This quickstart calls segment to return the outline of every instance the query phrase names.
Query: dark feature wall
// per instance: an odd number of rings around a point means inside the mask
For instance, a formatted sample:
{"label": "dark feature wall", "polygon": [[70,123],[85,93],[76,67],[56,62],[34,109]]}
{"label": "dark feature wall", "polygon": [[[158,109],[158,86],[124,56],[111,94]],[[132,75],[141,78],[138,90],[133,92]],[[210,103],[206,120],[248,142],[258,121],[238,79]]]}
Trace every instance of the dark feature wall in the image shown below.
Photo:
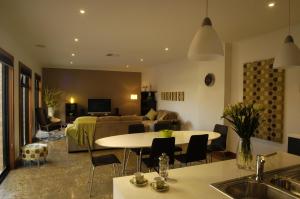
{"label": "dark feature wall", "polygon": [[[107,98],[112,100],[112,111],[113,113],[115,108],[119,108],[120,114],[125,115],[140,114],[140,102],[141,80],[141,73],[137,72],[120,72],[112,71],[90,70],[69,69],[47,68],[43,68],[43,87],[47,86],[49,88],[55,88],[63,91],[61,102],[56,111],[56,116],[64,120],[65,118],[65,103],[68,103],[71,97],[75,98],[75,103],[78,103],[79,108],[79,112],[87,112],[87,104],[89,98]],[[130,100],[130,94],[138,94],[138,100]]]}

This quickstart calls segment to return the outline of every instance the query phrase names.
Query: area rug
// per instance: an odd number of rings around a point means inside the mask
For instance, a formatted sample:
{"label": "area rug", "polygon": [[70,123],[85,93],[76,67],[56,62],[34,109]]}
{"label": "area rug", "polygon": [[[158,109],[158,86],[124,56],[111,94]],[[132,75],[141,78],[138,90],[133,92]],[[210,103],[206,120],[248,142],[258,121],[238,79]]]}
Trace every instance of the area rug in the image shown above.
{"label": "area rug", "polygon": [[36,135],[36,138],[43,141],[53,141],[63,139],[65,136],[65,132],[63,127],[61,130],[56,130],[48,132],[46,131],[39,130]]}

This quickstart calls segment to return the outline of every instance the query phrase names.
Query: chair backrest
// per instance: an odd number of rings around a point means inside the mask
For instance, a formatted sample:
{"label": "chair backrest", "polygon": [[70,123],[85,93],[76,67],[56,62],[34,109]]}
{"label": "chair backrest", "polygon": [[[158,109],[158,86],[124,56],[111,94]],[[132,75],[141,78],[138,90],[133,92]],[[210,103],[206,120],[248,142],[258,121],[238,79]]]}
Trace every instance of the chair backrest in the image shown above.
{"label": "chair backrest", "polygon": [[144,133],[145,131],[144,124],[140,123],[141,124],[132,124],[128,126],[128,132],[129,134],[136,133]]}
{"label": "chair backrest", "polygon": [[91,162],[92,162],[93,156],[92,157],[92,152],[90,142],[88,136],[88,135],[85,130],[84,133],[86,142],[87,140],[88,150],[90,157]]}
{"label": "chair backrest", "polygon": [[208,134],[205,134],[201,135],[192,135],[189,142],[186,154],[187,162],[192,162],[196,161],[205,160],[206,159],[207,149],[208,138]]}
{"label": "chair backrest", "polygon": [[220,133],[221,135],[220,137],[212,141],[211,144],[212,146],[216,146],[222,149],[222,150],[226,150],[227,135],[228,131],[228,126],[219,124],[216,124],[213,131],[216,132]]}
{"label": "chair backrest", "polygon": [[39,124],[39,125],[44,126],[48,124],[49,124],[49,120],[47,116],[46,111],[42,108],[36,108],[35,110],[37,121]]}
{"label": "chair backrest", "polygon": [[174,164],[174,159],[175,141],[175,137],[171,137],[169,138],[154,138],[152,142],[151,150],[150,154],[150,158],[153,164],[153,165],[157,165],[159,160],[158,158],[163,154],[161,153],[166,153],[166,155],[168,155],[170,164]]}
{"label": "chair backrest", "polygon": [[170,130],[171,128],[171,122],[169,121],[160,121],[154,124],[154,131],[157,131],[155,132],[162,130]]}

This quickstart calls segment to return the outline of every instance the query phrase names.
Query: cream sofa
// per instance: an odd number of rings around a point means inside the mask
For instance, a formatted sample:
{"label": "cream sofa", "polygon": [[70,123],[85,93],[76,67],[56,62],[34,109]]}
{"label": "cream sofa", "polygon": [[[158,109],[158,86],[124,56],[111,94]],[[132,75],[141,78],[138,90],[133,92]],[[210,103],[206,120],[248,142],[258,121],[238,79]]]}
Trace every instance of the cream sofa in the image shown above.
{"label": "cream sofa", "polygon": [[[97,119],[95,132],[94,136],[94,140],[96,140],[105,137],[123,134],[127,134],[128,132],[128,126],[132,124],[142,123],[142,116],[106,116],[104,117],[98,117]],[[68,152],[72,152],[85,151],[87,150],[87,146],[79,146],[74,139],[68,136],[67,137],[67,144]],[[104,148],[99,146],[95,144],[93,146],[94,149],[102,149]],[[86,140],[85,143],[87,143]]]}

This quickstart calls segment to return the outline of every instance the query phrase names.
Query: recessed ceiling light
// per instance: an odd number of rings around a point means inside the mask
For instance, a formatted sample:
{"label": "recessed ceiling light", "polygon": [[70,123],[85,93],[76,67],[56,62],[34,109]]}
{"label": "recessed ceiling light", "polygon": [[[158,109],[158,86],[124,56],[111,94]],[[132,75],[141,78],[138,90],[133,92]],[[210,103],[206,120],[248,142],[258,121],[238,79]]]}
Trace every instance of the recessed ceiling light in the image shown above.
{"label": "recessed ceiling light", "polygon": [[145,60],[142,58],[141,57],[140,62],[143,62]]}
{"label": "recessed ceiling light", "polygon": [[126,65],[126,68],[129,68],[129,65]]}
{"label": "recessed ceiling light", "polygon": [[167,47],[163,50],[168,51],[169,51],[169,48]]}
{"label": "recessed ceiling light", "polygon": [[269,2],[268,5],[268,7],[272,8],[273,7],[277,4],[274,2]]}
{"label": "recessed ceiling light", "polygon": [[81,9],[80,8],[80,13],[83,14],[85,14],[85,10]]}
{"label": "recessed ceiling light", "polygon": [[72,53],[71,56],[74,57],[75,55],[75,53]]}
{"label": "recessed ceiling light", "polygon": [[73,61],[70,61],[71,66],[73,63]]}
{"label": "recessed ceiling light", "polygon": [[74,38],[74,41],[77,42],[80,40],[78,38]]}

